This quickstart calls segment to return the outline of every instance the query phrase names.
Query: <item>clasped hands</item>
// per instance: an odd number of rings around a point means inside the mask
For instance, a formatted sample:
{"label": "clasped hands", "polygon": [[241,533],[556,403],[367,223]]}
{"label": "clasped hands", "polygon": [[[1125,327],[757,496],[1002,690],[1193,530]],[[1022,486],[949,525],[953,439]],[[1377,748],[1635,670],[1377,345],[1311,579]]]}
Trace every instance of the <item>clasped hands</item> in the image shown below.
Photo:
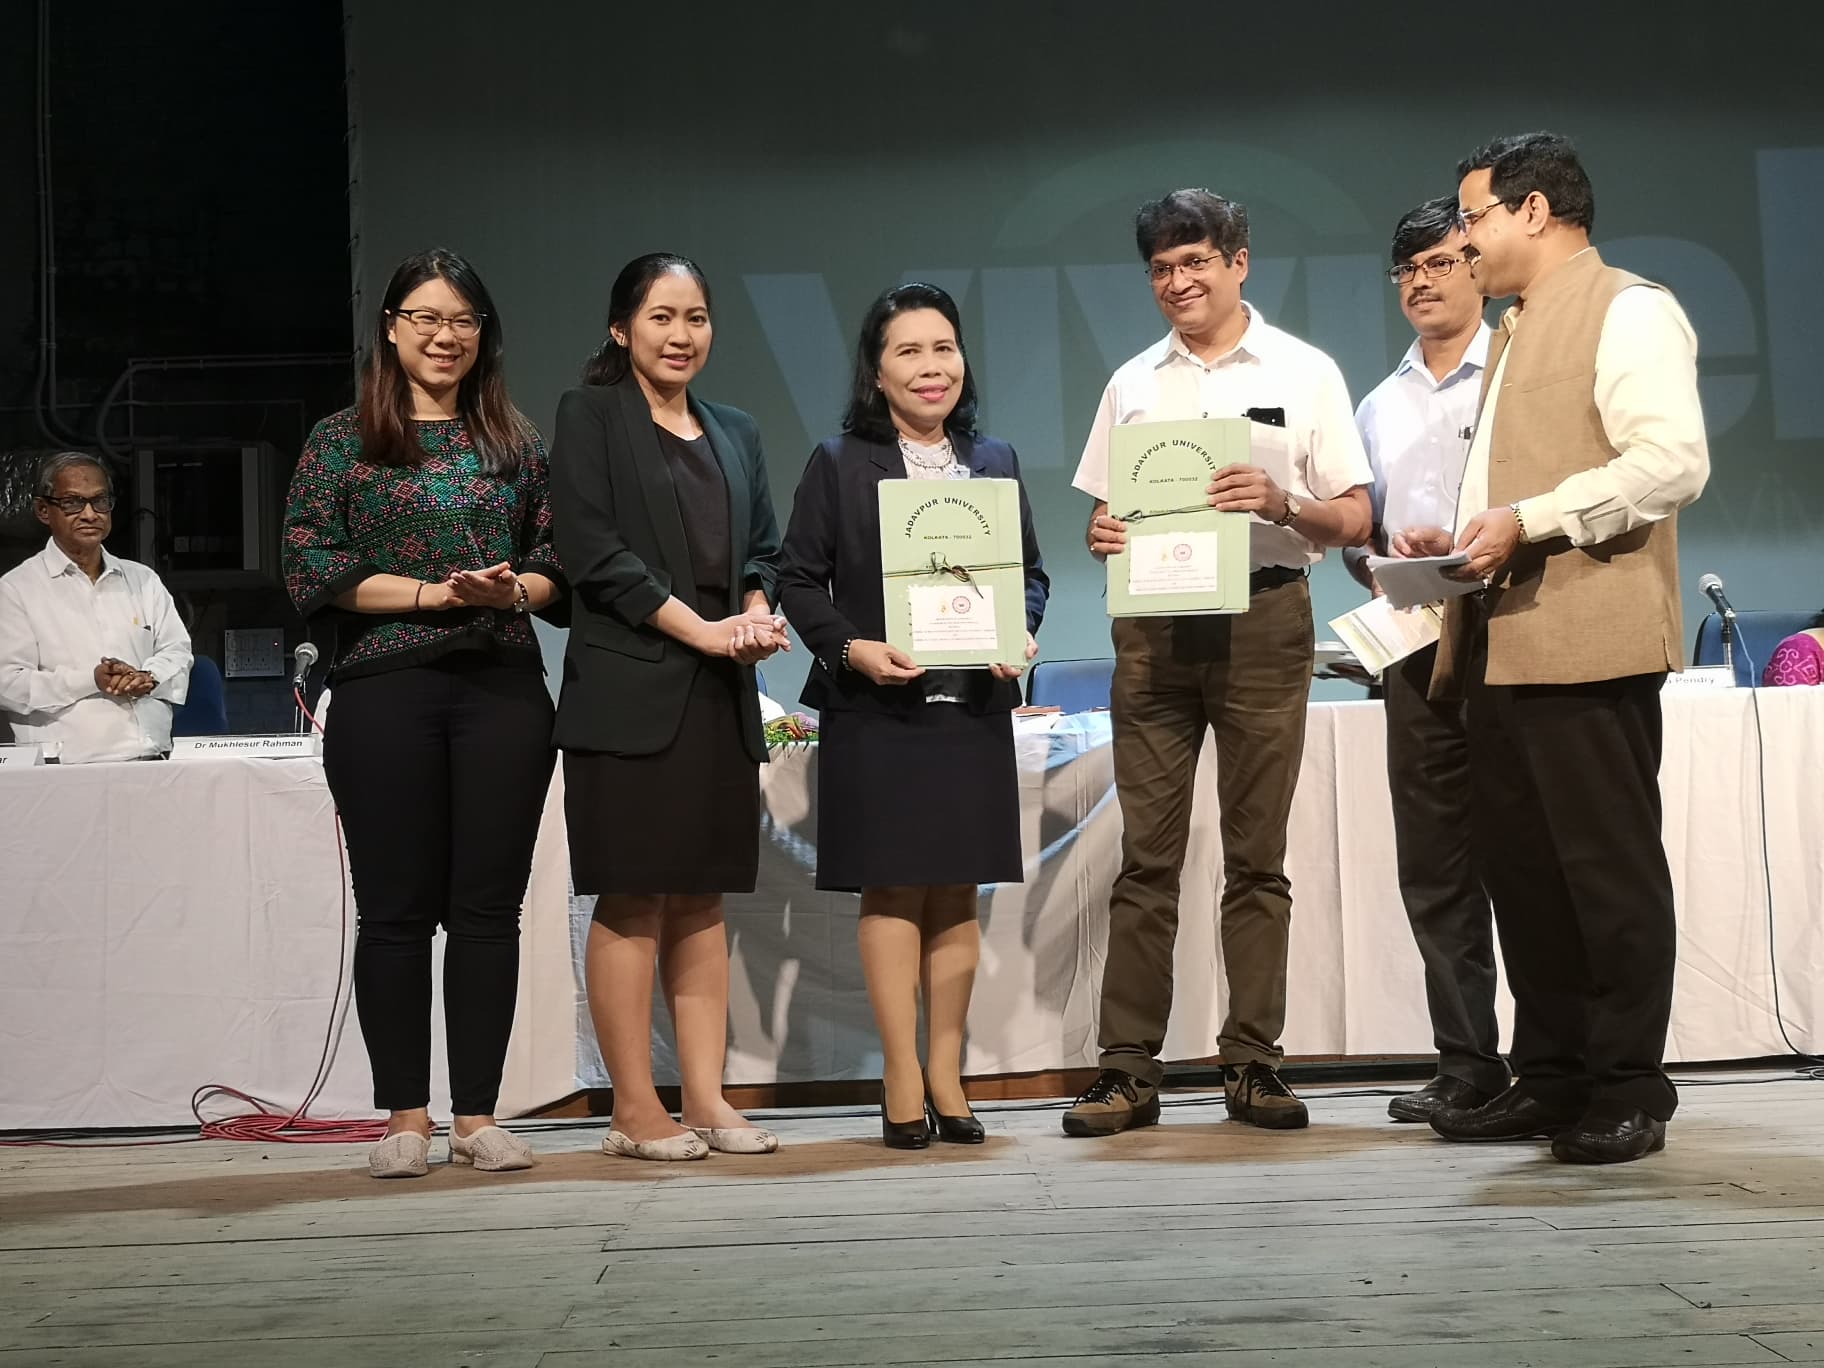
{"label": "clasped hands", "polygon": [[116,658],[103,657],[93,671],[96,686],[104,695],[120,698],[139,698],[150,694],[157,686],[157,679],[148,672],[137,669]]}
{"label": "clasped hands", "polygon": [[[520,581],[508,562],[503,562],[478,570],[455,570],[441,583],[427,586],[420,605],[427,608],[480,607],[502,610],[511,609],[520,597]],[[438,602],[432,602],[432,589],[441,591]]]}
{"label": "clasped hands", "polygon": [[[1284,518],[1289,507],[1286,493],[1264,469],[1254,465],[1232,464],[1217,470],[1206,488],[1207,504],[1218,511],[1253,513],[1271,523]],[[1127,539],[1127,522],[1105,511],[1100,511],[1091,520],[1088,542],[1091,553],[1101,558],[1124,551]]]}
{"label": "clasped hands", "polygon": [[716,621],[705,622],[699,639],[695,644],[703,654],[730,658],[743,665],[758,664],[779,651],[791,651],[791,646],[786,619],[774,613],[762,603],[757,604],[740,614]]}

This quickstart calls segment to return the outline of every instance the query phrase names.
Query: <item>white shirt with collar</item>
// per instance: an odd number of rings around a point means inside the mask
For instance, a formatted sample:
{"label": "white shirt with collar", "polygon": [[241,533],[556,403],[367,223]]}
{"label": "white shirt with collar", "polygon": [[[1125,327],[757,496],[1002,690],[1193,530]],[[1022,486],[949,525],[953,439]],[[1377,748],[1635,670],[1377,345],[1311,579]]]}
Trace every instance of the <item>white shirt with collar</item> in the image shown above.
{"label": "white shirt with collar", "polygon": [[1453,528],[1492,334],[1485,322],[1479,325],[1458,365],[1439,380],[1424,362],[1422,339],[1415,339],[1393,372],[1362,400],[1355,415],[1373,474],[1372,499],[1378,544],[1384,553],[1391,534],[1417,527]]}
{"label": "white shirt with collar", "polygon": [[[1116,424],[1243,416],[1249,408],[1284,409],[1285,428],[1253,425],[1254,457],[1283,488],[1301,500],[1329,500],[1374,479],[1354,422],[1345,382],[1335,362],[1322,351],[1270,325],[1250,303],[1242,302],[1249,324],[1234,349],[1207,363],[1192,354],[1176,330],[1117,369],[1105,389],[1072,484],[1098,500],[1107,499],[1110,431]],[[1256,515],[1251,531],[1250,569],[1274,566],[1300,569],[1323,558],[1325,549],[1288,528],[1274,526]]]}
{"label": "white shirt with collar", "polygon": [[[102,552],[102,571],[94,582],[52,541],[39,553],[0,578],[0,710],[11,724],[16,743],[42,742],[65,763],[134,759],[170,750],[173,706],[186,698],[192,655],[191,642],[168,592],[150,567]],[[104,656],[153,674],[158,687],[141,699],[109,697],[98,689],[93,673]]]}
{"label": "white shirt with collar", "polygon": [[[1568,477],[1553,489],[1519,501],[1518,506],[1529,542],[1564,536],[1575,546],[1592,546],[1669,516],[1696,498],[1709,477],[1709,457],[1696,380],[1697,346],[1694,331],[1676,299],[1666,290],[1636,284],[1619,290],[1608,305],[1597,345],[1593,396],[1607,440],[1617,454],[1608,462]],[[1466,463],[1455,531],[1459,533],[1487,507],[1489,454],[1502,379],[1514,332],[1524,323],[1524,310],[1517,305],[1506,310],[1500,324],[1509,334],[1509,346],[1497,363]]]}

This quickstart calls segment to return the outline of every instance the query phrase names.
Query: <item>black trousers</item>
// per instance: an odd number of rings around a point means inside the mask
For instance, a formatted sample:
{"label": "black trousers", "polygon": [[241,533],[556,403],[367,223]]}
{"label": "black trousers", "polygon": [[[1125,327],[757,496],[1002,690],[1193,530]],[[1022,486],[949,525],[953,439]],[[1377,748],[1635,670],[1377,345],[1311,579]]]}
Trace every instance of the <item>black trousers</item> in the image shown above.
{"label": "black trousers", "polygon": [[325,727],[324,768],[342,819],[358,916],[353,979],[357,1009],[370,1059],[376,1108],[391,1111],[425,1107],[430,1099],[432,939],[440,924],[446,932],[443,984],[452,1109],[457,1116],[493,1114],[514,1016],[518,973],[519,916],[553,761],[553,708],[539,668],[462,652],[431,663],[337,682]]}
{"label": "black trousers", "polygon": [[1390,666],[1383,677],[1388,777],[1392,799],[1398,878],[1404,905],[1424,969],[1426,995],[1440,1072],[1491,1094],[1507,1087],[1508,1069],[1497,1048],[1495,924],[1471,840],[1473,801],[1467,723],[1463,701],[1431,701],[1426,696],[1438,648],[1434,644]]}
{"label": "black trousers", "polygon": [[1492,896],[1504,963],[1516,1003],[1512,1060],[1519,1085],[1546,1101],[1571,1106],[1612,1099],[1666,1121],[1676,1108],[1676,1092],[1662,1065],[1672,1001],[1677,936],[1672,883],[1663,843],[1658,773],[1662,746],[1661,673],[1555,687],[1486,685],[1486,635],[1479,633],[1466,697],[1476,814],[1475,847]]}

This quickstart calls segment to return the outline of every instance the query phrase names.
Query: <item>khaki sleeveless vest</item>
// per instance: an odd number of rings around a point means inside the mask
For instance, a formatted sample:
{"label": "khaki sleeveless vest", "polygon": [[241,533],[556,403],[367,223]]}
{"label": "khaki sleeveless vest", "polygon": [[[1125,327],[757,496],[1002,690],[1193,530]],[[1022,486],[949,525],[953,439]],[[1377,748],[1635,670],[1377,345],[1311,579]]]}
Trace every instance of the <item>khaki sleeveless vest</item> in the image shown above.
{"label": "khaki sleeveless vest", "polygon": [[[1676,514],[1596,545],[1576,548],[1563,536],[1521,547],[1481,601],[1449,600],[1431,692],[1440,698],[1459,692],[1474,614],[1487,615],[1489,685],[1584,683],[1683,668],[1683,625],[1678,578]],[[1502,381],[1489,448],[1489,507],[1497,508],[1550,491],[1567,477],[1609,462],[1615,455],[1594,400],[1595,358],[1609,304],[1621,289],[1653,283],[1604,264],[1593,248],[1562,264],[1529,293],[1517,328],[1495,330],[1485,375],[1484,412],[1495,375]]]}

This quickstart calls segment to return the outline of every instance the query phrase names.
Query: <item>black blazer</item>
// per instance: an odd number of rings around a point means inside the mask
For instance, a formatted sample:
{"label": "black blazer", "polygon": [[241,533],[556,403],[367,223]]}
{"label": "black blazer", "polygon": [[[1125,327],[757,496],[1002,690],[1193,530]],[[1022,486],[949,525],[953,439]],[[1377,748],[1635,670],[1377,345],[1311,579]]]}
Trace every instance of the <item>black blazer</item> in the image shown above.
{"label": "black blazer", "polygon": [[[813,451],[797,489],[783,547],[778,579],[780,609],[815,656],[800,701],[811,707],[894,712],[923,704],[916,685],[876,685],[863,674],[841,667],[842,648],[851,639],[885,640],[886,634],[877,488],[882,479],[905,478],[905,465],[898,448],[847,434],[825,440]],[[951,435],[956,458],[977,477],[1021,478],[1014,448],[993,437]],[[1049,589],[1023,484],[1020,494],[1027,630],[1036,634],[1043,617]],[[987,671],[969,670],[966,704],[976,714],[1011,710],[1022,701],[1018,681],[994,679]]]}
{"label": "black blazer", "polygon": [[[572,389],[560,399],[550,460],[555,543],[572,594],[572,618],[554,737],[558,748],[634,755],[651,754],[668,748],[679,732],[690,687],[703,657],[647,623],[681,581],[688,585],[692,567],[673,480],[646,399],[634,379]],[[690,399],[690,409],[701,425],[725,476],[730,500],[731,566],[740,567],[726,607],[732,616],[748,591],[759,589],[775,600],[779,537],[757,425],[744,411]],[[757,763],[767,758],[753,670],[745,666],[742,729],[746,751]]]}

